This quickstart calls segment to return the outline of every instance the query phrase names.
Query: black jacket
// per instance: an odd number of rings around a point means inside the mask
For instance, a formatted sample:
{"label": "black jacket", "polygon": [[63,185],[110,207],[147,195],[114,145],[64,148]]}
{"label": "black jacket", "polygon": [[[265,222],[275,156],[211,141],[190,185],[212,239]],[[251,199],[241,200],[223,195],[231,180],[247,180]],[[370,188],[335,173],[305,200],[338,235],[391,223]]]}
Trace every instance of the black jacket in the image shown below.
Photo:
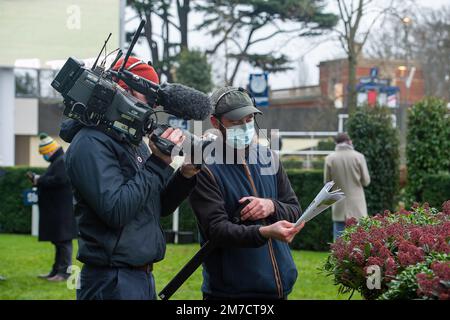
{"label": "black jacket", "polygon": [[37,183],[39,202],[39,209],[40,213],[39,222],[39,241],[51,241],[56,242],[70,240],[76,238],[76,225],[73,210],[73,196],[70,182],[65,170],[64,159],[64,152],[61,147],[50,158],[50,164],[44,174],[40,176]]}
{"label": "black jacket", "polygon": [[79,229],[79,245],[78,260],[84,263],[99,266],[140,266],[163,259],[165,252],[165,238],[160,223],[160,216],[172,213],[195,185],[196,178],[186,179],[178,171],[173,175],[173,169],[155,156],[151,155],[148,147],[143,142],[137,147],[119,139],[92,128],[76,126],[72,120],[67,120],[60,134],[67,140],[72,140],[66,156],[66,168],[72,183],[76,200],[75,211]]}

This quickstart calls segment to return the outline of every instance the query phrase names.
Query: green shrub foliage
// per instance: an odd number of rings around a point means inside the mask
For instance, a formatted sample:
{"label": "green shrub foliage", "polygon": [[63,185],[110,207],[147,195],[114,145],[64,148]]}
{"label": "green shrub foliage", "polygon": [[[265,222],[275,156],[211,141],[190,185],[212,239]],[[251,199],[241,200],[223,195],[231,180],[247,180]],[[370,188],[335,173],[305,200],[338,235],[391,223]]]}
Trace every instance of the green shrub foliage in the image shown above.
{"label": "green shrub foliage", "polygon": [[38,173],[42,173],[45,169],[41,168],[19,167],[0,167],[0,232],[21,233],[30,233],[31,227],[31,207],[24,206],[22,192],[26,189],[30,189],[32,186],[31,182],[27,179],[26,174],[27,171],[32,171]]}
{"label": "green shrub foliage", "polygon": [[395,205],[394,200],[398,190],[399,178],[399,142],[397,129],[392,126],[392,120],[390,110],[384,107],[364,107],[352,114],[347,123],[348,131],[356,150],[365,155],[371,179],[370,185],[365,189],[368,211],[371,215],[388,209],[393,210]]}
{"label": "green shrub foliage", "polygon": [[444,171],[449,172],[450,160],[450,118],[446,117],[447,111],[446,103],[442,100],[430,97],[423,100],[417,103],[409,110],[408,119],[407,150],[406,148],[407,159],[408,175],[407,191],[408,195],[416,201],[430,201],[424,197],[425,188],[424,183],[424,177]]}
{"label": "green shrub foliage", "polygon": [[450,198],[450,172],[443,172],[443,173],[425,176],[423,182],[423,199],[431,205],[435,207],[439,207],[446,201]]}

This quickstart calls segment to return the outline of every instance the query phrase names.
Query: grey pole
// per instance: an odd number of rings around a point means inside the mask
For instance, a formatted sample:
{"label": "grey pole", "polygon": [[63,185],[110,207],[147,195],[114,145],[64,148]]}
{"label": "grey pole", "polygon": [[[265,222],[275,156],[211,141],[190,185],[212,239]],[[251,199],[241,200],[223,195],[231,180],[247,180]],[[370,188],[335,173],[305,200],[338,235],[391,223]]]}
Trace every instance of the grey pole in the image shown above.
{"label": "grey pole", "polygon": [[119,0],[119,46],[122,50],[124,49],[125,41],[125,14],[126,4],[126,0]]}
{"label": "grey pole", "polygon": [[11,67],[0,67],[0,166],[14,166],[15,162],[15,128],[14,124],[15,120],[15,82],[14,69]]}

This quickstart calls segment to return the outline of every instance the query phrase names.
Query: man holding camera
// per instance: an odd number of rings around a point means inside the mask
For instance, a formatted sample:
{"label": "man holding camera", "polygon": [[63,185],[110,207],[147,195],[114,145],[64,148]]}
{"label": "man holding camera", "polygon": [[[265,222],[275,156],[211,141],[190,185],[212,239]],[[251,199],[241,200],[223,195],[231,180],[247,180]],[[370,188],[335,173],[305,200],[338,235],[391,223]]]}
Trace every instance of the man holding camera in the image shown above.
{"label": "man holding camera", "polygon": [[198,219],[204,240],[210,240],[217,248],[205,260],[203,267],[203,283],[202,290],[204,299],[246,299],[250,298],[285,299],[292,289],[297,277],[297,271],[288,245],[303,226],[295,227],[293,223],[299,218],[301,211],[297,198],[279,161],[271,150],[256,143],[255,124],[255,114],[261,113],[255,106],[254,101],[246,90],[241,88],[223,87],[214,92],[211,98],[214,110],[211,119],[212,126],[220,131],[222,139],[217,140],[217,149],[204,166],[198,177],[197,186],[189,197],[191,205]]}
{"label": "man holding camera", "polygon": [[[143,141],[137,146],[132,144],[122,135],[112,130],[107,133],[97,128],[85,127],[69,119],[60,134],[72,142],[67,152],[66,166],[73,187],[76,200],[75,211],[78,220],[79,232],[79,245],[78,260],[84,263],[77,292],[77,299],[156,299],[155,287],[152,273],[153,263],[163,260],[165,252],[165,239],[160,223],[160,217],[172,213],[196,184],[196,175],[198,171],[193,165],[184,164],[174,173],[169,165],[172,161],[171,157],[164,154],[150,141],[149,148]],[[128,71],[158,84],[159,79],[152,66],[131,56],[124,67]],[[160,136],[180,146],[185,138],[179,129],[169,128]],[[119,80],[119,85],[143,102],[147,102],[145,96],[134,91]],[[120,59],[113,68],[117,70],[124,60]]]}

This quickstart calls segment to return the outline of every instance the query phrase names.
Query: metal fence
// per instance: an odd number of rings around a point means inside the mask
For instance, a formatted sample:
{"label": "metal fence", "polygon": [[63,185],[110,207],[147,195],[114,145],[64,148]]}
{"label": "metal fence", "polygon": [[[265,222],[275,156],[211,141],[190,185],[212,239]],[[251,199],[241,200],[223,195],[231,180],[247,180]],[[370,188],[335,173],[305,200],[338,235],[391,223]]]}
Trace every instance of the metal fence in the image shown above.
{"label": "metal fence", "polygon": [[[302,162],[302,167],[307,169],[314,168],[314,162],[320,165],[320,164],[328,154],[332,153],[334,148],[330,148],[330,150],[318,150],[318,142],[322,140],[328,140],[326,139],[335,137],[338,133],[337,131],[325,131],[321,132],[315,131],[280,131],[279,134],[283,141],[283,149],[279,152],[281,156],[292,158]],[[290,140],[295,140],[288,147],[284,147]]]}

